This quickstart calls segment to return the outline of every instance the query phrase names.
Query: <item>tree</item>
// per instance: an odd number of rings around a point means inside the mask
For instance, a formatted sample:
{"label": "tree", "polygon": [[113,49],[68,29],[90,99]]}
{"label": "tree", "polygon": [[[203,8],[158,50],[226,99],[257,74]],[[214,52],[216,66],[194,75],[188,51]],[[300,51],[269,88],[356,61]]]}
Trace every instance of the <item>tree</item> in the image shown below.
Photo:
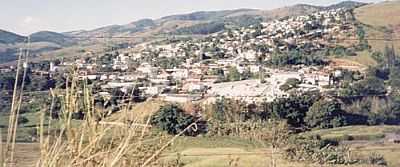
{"label": "tree", "polygon": [[32,91],[38,91],[49,90],[51,88],[55,88],[56,86],[56,80],[48,77],[33,76],[32,79],[31,84],[26,86],[26,89]]}
{"label": "tree", "polygon": [[246,121],[252,117],[250,112],[248,111],[248,107],[249,107],[245,102],[238,100],[237,100],[221,97],[216,100],[215,105],[214,103],[212,107],[212,111],[213,112],[208,115],[211,116],[211,120],[213,120],[213,122],[223,123],[227,123],[240,122]]}
{"label": "tree", "polygon": [[18,119],[18,125],[22,125],[28,123],[29,121],[26,117],[22,116],[19,116]]}
{"label": "tree", "polygon": [[228,80],[229,79],[231,81],[239,81],[241,77],[240,73],[238,71],[235,67],[233,67],[229,68]]}
{"label": "tree", "polygon": [[290,78],[286,80],[285,84],[281,85],[280,88],[281,90],[286,91],[290,90],[294,88],[298,88],[298,85],[302,83],[301,82],[299,79],[295,78]]}
{"label": "tree", "polygon": [[362,51],[366,49],[370,49],[370,47],[368,42],[369,41],[365,39],[365,35],[366,35],[364,28],[360,25],[358,27],[357,25],[357,29],[356,31],[359,41],[359,43],[357,47],[356,45],[356,50],[358,51]]}
{"label": "tree", "polygon": [[[151,121],[151,124],[156,126],[163,130],[168,132],[170,134],[177,134],[181,132],[190,125],[196,121],[196,118],[191,115],[185,113],[182,109],[175,105],[165,105],[167,106],[162,106],[159,110],[154,116]],[[187,135],[193,135],[188,131],[184,133]]]}
{"label": "tree", "polygon": [[287,53],[282,53],[284,54],[278,53],[274,53],[271,58],[269,62],[273,65],[277,66],[296,65],[304,64],[305,65],[322,65],[326,64],[326,62],[322,56],[323,56],[323,54],[318,52],[316,53],[308,54],[303,51],[296,50],[292,50]]}
{"label": "tree", "polygon": [[368,76],[365,79],[355,83],[351,88],[354,93],[354,95],[364,96],[371,95],[381,95],[386,93],[385,85],[383,80],[378,78],[374,76]]}
{"label": "tree", "polygon": [[305,118],[307,112],[314,102],[318,100],[320,97],[319,93],[310,92],[308,93],[299,95],[291,96],[288,98],[280,98],[276,99],[271,103],[272,113],[272,118],[277,119],[286,119],[289,125],[296,127],[300,127],[304,125],[304,116]]}
{"label": "tree", "polygon": [[221,121],[226,121],[225,116],[226,107],[225,106],[225,99],[223,96],[222,98],[218,98],[213,106],[212,117],[215,120],[219,121],[223,122]]}
{"label": "tree", "polygon": [[313,104],[310,108],[306,115],[305,120],[305,121],[310,128],[330,128],[339,127],[345,125],[346,123],[344,115],[344,111],[341,109],[341,105],[339,102],[335,101],[324,100],[320,100]]}
{"label": "tree", "polygon": [[253,75],[250,70],[249,68],[246,68],[241,75],[241,80],[245,80],[250,78],[254,76]]}
{"label": "tree", "polygon": [[[0,89],[8,90],[12,90],[14,87],[15,81],[15,77],[16,73],[14,72],[10,72],[8,73],[2,73],[0,76]],[[31,82],[31,73],[27,72],[27,74],[25,78],[25,85],[29,85]],[[18,82],[17,86],[21,86],[22,83],[23,73],[20,73],[18,77]]]}
{"label": "tree", "polygon": [[384,56],[386,59],[386,64],[388,68],[389,66],[389,68],[394,66],[396,63],[396,55],[395,50],[393,44],[392,47],[390,47],[386,45],[385,48],[384,52]]}
{"label": "tree", "polygon": [[395,66],[397,67],[393,67],[390,69],[389,80],[389,84],[392,88],[392,89],[396,90],[396,91],[400,89],[400,67],[399,67]]}

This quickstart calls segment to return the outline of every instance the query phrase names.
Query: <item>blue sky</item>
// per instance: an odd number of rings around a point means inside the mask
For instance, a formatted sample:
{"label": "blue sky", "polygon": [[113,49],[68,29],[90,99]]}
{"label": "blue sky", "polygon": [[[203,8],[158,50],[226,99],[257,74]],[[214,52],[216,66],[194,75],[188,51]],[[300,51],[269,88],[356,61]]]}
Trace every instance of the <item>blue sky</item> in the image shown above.
{"label": "blue sky", "polygon": [[[267,9],[272,9],[302,3],[317,5],[327,5],[339,2],[341,0],[2,0],[0,7],[0,29],[2,29],[26,35],[41,30],[47,30],[61,32],[76,30],[89,29],[115,24],[126,24],[133,21],[144,18],[152,18],[154,19],[169,15],[186,13],[196,11],[204,11],[230,9],[244,8]],[[361,2],[377,2],[382,0],[358,0]]]}

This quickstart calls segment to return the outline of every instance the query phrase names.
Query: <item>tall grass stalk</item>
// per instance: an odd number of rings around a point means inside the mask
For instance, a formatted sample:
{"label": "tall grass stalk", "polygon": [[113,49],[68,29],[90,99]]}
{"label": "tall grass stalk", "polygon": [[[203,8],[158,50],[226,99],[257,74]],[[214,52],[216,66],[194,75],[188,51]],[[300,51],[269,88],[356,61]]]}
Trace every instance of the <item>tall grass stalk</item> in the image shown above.
{"label": "tall grass stalk", "polygon": [[[9,165],[10,166],[14,166],[15,164],[14,156],[15,152],[16,135],[18,126],[18,120],[20,112],[22,102],[24,86],[25,85],[25,81],[27,74],[29,60],[30,40],[29,36],[28,39],[28,46],[24,55],[23,50],[24,49],[20,49],[20,52],[18,58],[17,65],[17,69],[14,83],[13,94],[11,105],[11,110],[10,112],[8,128],[5,152],[5,163],[1,163],[5,166]],[[23,69],[24,69],[22,78],[21,79],[21,85],[19,86],[20,75],[21,69],[21,63],[23,58],[24,58]],[[2,153],[2,157],[3,159],[3,155]],[[0,151],[3,152],[3,150]]]}
{"label": "tall grass stalk", "polygon": [[12,98],[10,114],[9,119],[7,136],[5,152],[6,156],[7,157],[10,151],[10,147],[12,140],[11,142],[12,136],[13,131],[14,133],[14,123],[16,118],[15,117],[15,107],[17,99],[17,91],[19,76],[21,64],[21,60],[23,52],[23,51],[21,48],[20,50],[17,62],[16,74],[14,83],[13,94]]}
{"label": "tall grass stalk", "polygon": [[[114,122],[107,121],[107,116],[102,109],[98,109],[95,107],[95,99],[92,93],[91,87],[84,81],[79,80],[77,71],[73,70],[68,78],[67,76],[66,89],[61,91],[55,90],[51,90],[52,98],[52,103],[50,107],[51,114],[54,104],[54,98],[61,98],[60,118],[57,120],[50,121],[48,126],[44,125],[47,116],[46,111],[41,111],[40,125],[38,131],[40,142],[41,156],[36,166],[58,166],[102,166],[106,167],[117,166],[125,167],[130,166],[157,166],[161,164],[159,156],[176,138],[184,133],[184,131],[172,138],[167,138],[159,135],[155,137],[150,125],[151,115],[144,120],[140,116],[134,117],[129,117],[134,102],[130,100],[127,105],[121,106],[121,117]],[[75,120],[73,116],[82,111],[84,114],[84,120]],[[185,129],[185,131],[195,125],[193,124]]]}
{"label": "tall grass stalk", "polygon": [[[26,51],[25,57],[25,61],[23,64],[23,70],[24,68],[23,74],[22,81],[17,104],[17,108],[15,112],[15,117],[13,131],[12,135],[11,150],[10,160],[13,162],[14,160],[15,148],[17,128],[18,126],[18,120],[22,103],[24,87],[25,87],[25,82],[27,74],[28,68],[29,59],[30,41],[30,37],[28,37],[28,48]],[[15,81],[18,82],[18,80]]]}

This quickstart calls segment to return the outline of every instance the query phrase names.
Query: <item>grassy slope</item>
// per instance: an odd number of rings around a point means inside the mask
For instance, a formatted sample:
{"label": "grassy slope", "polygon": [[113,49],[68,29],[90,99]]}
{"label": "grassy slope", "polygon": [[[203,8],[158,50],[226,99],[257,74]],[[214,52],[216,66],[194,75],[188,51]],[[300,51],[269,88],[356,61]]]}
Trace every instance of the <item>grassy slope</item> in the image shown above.
{"label": "grassy slope", "polygon": [[[27,118],[29,121],[25,124],[19,126],[17,130],[17,139],[15,140],[22,142],[28,142],[32,141],[32,136],[35,132],[36,134],[36,126],[39,122],[39,118],[40,118],[38,113],[27,113],[25,114],[21,114],[21,116]],[[1,133],[3,140],[6,139],[7,133],[7,128],[9,119],[9,115],[5,113],[1,113],[0,119]]]}
{"label": "grassy slope", "polygon": [[[40,156],[40,151],[39,144],[35,143],[17,143],[15,146],[16,149],[15,154],[15,166],[20,167],[35,167],[38,160]],[[3,149],[5,146],[5,144],[3,144]]]}
{"label": "grassy slope", "polygon": [[[355,14],[357,20],[366,25],[364,28],[365,29],[367,38],[387,38],[392,36],[394,38],[400,38],[400,1],[394,1],[392,2],[383,2],[376,4],[367,5],[356,9]],[[350,62],[348,63],[355,62],[364,65],[365,67],[369,66],[373,66],[378,63],[369,55],[371,54],[366,51],[361,52],[357,52],[357,56],[348,56],[339,59],[345,60]],[[400,50],[400,41],[395,41],[369,40],[369,43],[374,51],[383,51],[386,46],[390,46],[393,44],[399,54]],[[393,30],[394,32],[392,35],[385,30]]]}
{"label": "grassy slope", "polygon": [[329,139],[342,139],[346,136],[351,136],[357,139],[357,138],[364,139],[375,139],[384,137],[385,133],[394,133],[399,132],[400,134],[400,126],[350,126],[346,127],[343,127],[331,129],[314,130],[310,132],[306,132],[305,135],[319,135],[322,137],[320,138]]}
{"label": "grassy slope", "polygon": [[345,59],[347,59],[347,60],[359,63],[364,66],[373,66],[377,65],[377,62],[371,57],[371,53],[370,53],[367,51],[363,51],[361,52],[357,52],[357,56],[346,56]]}
{"label": "grassy slope", "polygon": [[[247,140],[234,137],[213,137],[201,136],[199,137],[180,137],[169,147],[167,151],[163,153],[162,159],[171,162],[177,160],[177,153],[184,155],[205,155],[203,156],[182,156],[181,161],[187,167],[206,167],[210,166],[215,167],[222,167],[229,166],[229,162],[237,162],[237,166],[258,166],[262,167],[271,164],[271,154],[232,155],[228,154],[244,154],[257,152],[270,152],[269,145],[258,141]],[[114,114],[106,121],[118,121],[121,117],[128,118],[144,118],[150,114],[156,112],[164,103],[157,100],[151,100],[149,101],[135,105],[128,113],[128,115],[124,112]],[[298,167],[320,166],[303,163],[288,162],[282,159],[280,155],[276,155],[275,160],[279,167]],[[366,130],[366,133],[375,132],[382,127],[379,127],[370,127],[366,129],[362,129],[361,127],[346,127],[348,128],[338,129],[333,131],[355,132],[357,129]],[[392,133],[392,127],[383,127],[383,128]],[[339,165],[335,165],[334,167],[339,167]],[[218,154],[216,155],[209,155],[211,154]]]}
{"label": "grassy slope", "polygon": [[[203,156],[182,156],[181,161],[188,167],[212,166],[218,167],[229,166],[229,162],[236,162],[240,166],[264,166],[271,163],[271,154],[246,154],[249,153],[270,152],[269,145],[258,141],[254,141],[231,137],[211,137],[201,136],[199,137],[179,137],[162,155],[163,160],[168,161],[176,161],[178,152],[184,155],[205,155]],[[307,133],[310,134],[319,134],[324,138],[340,138],[344,135],[356,137],[360,137],[370,139],[375,139],[381,137],[384,133],[395,132],[400,132],[400,127],[396,126],[352,126],[333,129],[323,130],[318,130]],[[385,156],[390,165],[399,165],[395,156],[400,156],[400,151],[382,150],[374,151],[375,148],[391,148],[394,146],[386,145],[366,145],[359,146],[355,145],[354,149],[372,149],[373,151],[363,151],[357,153],[366,155],[372,152],[377,152]],[[18,129],[19,139],[29,139],[31,131],[35,129],[34,126],[37,124],[39,117],[38,113],[23,114],[30,121]],[[19,144],[17,147],[18,152],[17,157],[26,158],[34,159],[37,155],[37,145],[29,145]],[[279,167],[294,167],[319,166],[298,162],[288,162],[282,159],[279,154],[274,157]],[[143,109],[151,113],[159,104],[155,100],[147,103],[135,106],[135,109]],[[6,125],[8,120],[7,116],[3,115],[0,119],[1,125]],[[118,113],[115,117],[123,117],[122,113]],[[4,138],[7,129],[2,129]],[[228,154],[245,154],[247,155],[230,155]],[[210,154],[218,154],[216,155],[208,155]],[[30,164],[24,164],[23,166]]]}
{"label": "grassy slope", "polygon": [[165,102],[163,102],[157,99],[153,99],[142,103],[134,104],[132,109],[131,109],[127,111],[124,109],[122,109],[123,111],[116,113],[112,115],[108,118],[105,120],[108,121],[115,122],[129,120],[137,120],[141,122],[146,121],[146,118],[151,115],[158,111],[158,110],[161,106],[165,104]]}
{"label": "grassy slope", "polygon": [[[354,152],[355,155],[362,156],[367,156],[372,153],[374,152],[384,156],[384,157],[388,164],[388,167],[399,167],[400,165],[400,159],[399,161],[400,153],[400,145],[398,144],[369,144],[367,145],[352,145],[352,147],[355,151]],[[360,150],[362,151],[357,151]]]}
{"label": "grassy slope", "polygon": [[378,64],[372,57],[370,52],[368,51],[364,51],[360,52],[356,52],[357,55],[355,56],[342,56],[344,57],[338,56],[333,56],[329,59],[333,62],[339,62],[343,63],[350,64],[353,66],[357,66],[359,70],[364,70],[368,68],[370,66],[374,66]]}
{"label": "grassy slope", "polygon": [[[269,147],[256,141],[245,140],[231,137],[199,137],[195,138],[189,137],[181,137],[171,146],[170,153],[166,153],[163,155],[170,155],[163,157],[163,160],[171,162],[177,160],[177,151],[181,154],[180,162],[182,162],[185,167],[221,167],[238,166],[264,167],[271,165],[272,159],[270,152],[271,151]],[[277,167],[320,167],[321,165],[305,163],[306,162],[291,162],[283,159],[278,153],[273,156]],[[347,165],[351,167],[361,167],[364,165]],[[340,167],[343,165],[329,165],[332,167]],[[181,156],[183,155],[198,155],[196,156]],[[239,155],[228,155],[230,154],[241,154]],[[203,156],[197,156],[199,155],[205,155]]]}
{"label": "grassy slope", "polygon": [[[365,24],[370,26],[366,28],[368,38],[383,38],[388,36],[400,37],[400,1],[393,1],[391,2],[384,2],[376,4],[369,5],[356,9],[355,12],[356,18]],[[392,42],[376,41],[370,40],[369,42],[372,46],[374,50],[383,50],[386,44],[391,45]],[[395,41],[393,43],[398,52],[400,52],[400,41]],[[389,29],[394,30],[394,34],[385,33],[384,29]]]}
{"label": "grassy slope", "polygon": [[366,142],[355,142],[349,145],[352,150],[354,150],[354,155],[363,156],[367,156],[372,153],[377,153],[383,155],[385,159],[388,163],[389,167],[396,167],[400,166],[400,162],[397,157],[400,157],[400,145],[396,144],[386,143],[381,143],[377,144],[375,141],[379,140],[384,138],[385,133],[400,133],[400,126],[348,126],[350,127],[345,127],[330,129],[320,130],[316,130],[309,132],[305,133],[305,135],[319,135],[323,138],[328,139],[342,140],[349,137],[353,137],[355,139],[363,140]]}

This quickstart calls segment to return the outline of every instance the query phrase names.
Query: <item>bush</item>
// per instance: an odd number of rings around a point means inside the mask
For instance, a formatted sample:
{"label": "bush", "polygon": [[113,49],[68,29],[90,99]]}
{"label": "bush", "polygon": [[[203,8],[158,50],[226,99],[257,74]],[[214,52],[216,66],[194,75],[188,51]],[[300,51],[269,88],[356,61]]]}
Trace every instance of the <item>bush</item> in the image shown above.
{"label": "bush", "polygon": [[[175,105],[165,105],[167,106],[162,106],[159,110],[154,116],[151,121],[151,124],[156,126],[161,129],[168,132],[169,134],[173,134],[175,135],[180,133],[186,128],[196,121],[196,119],[198,119],[191,115],[184,113],[184,111],[179,107]],[[183,134],[188,135],[192,135],[190,136],[196,135],[200,132],[203,132],[202,129],[197,129],[197,131],[193,131],[190,129]]]}
{"label": "bush", "polygon": [[305,120],[305,121],[310,128],[330,128],[339,127],[345,125],[344,111],[341,108],[341,104],[335,101],[331,101],[321,100],[312,105],[306,115]]}
{"label": "bush", "polygon": [[286,80],[285,84],[284,84],[280,86],[280,90],[285,91],[289,91],[289,90],[294,88],[298,88],[298,85],[302,83],[301,82],[299,79],[295,78],[290,78]]}
{"label": "bush", "polygon": [[338,147],[336,141],[322,140],[320,136],[316,136],[304,137],[294,136],[288,140],[287,148],[285,150],[284,155],[286,159],[297,161],[307,161],[322,164],[342,164],[355,163],[350,160],[346,158],[347,153],[348,149],[344,147]]}
{"label": "bush", "polygon": [[28,123],[29,121],[26,117],[22,116],[19,116],[18,119],[18,125],[20,125]]}
{"label": "bush", "polygon": [[293,88],[291,86],[287,84],[284,84],[280,86],[279,89],[286,92],[290,90],[291,89]]}
{"label": "bush", "polygon": [[306,114],[309,110],[310,107],[319,99],[320,99],[320,96],[318,92],[309,92],[307,93],[291,96],[288,98],[278,98],[276,99],[267,106],[266,109],[269,109],[272,118],[280,120],[285,119],[290,126],[297,127],[303,127],[305,124],[304,117],[305,119]]}
{"label": "bush", "polygon": [[371,153],[368,157],[366,161],[367,164],[371,164],[375,165],[386,166],[387,164],[387,163],[383,156],[377,153]]}
{"label": "bush", "polygon": [[385,85],[383,80],[373,76],[369,76],[363,80],[356,82],[352,88],[354,95],[381,95],[386,93]]}

